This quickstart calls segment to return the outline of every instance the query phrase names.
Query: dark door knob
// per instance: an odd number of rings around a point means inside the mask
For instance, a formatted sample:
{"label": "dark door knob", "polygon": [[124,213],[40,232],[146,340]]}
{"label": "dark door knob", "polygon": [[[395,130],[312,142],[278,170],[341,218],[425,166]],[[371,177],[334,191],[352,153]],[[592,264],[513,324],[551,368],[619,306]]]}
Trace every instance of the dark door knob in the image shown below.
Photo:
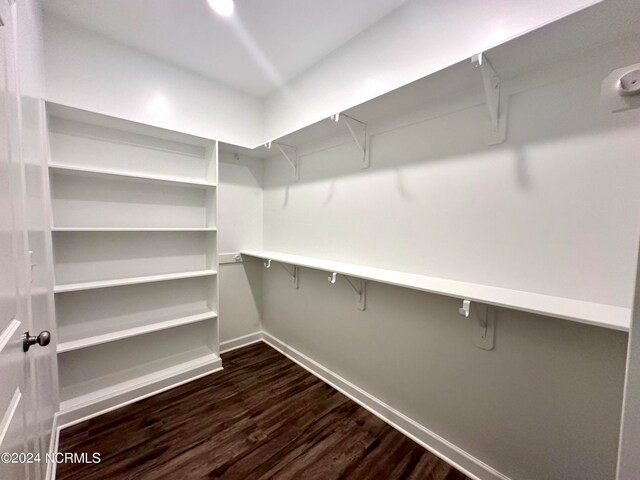
{"label": "dark door knob", "polygon": [[23,341],[23,351],[27,352],[32,345],[37,344],[41,346],[45,346],[49,344],[51,339],[51,335],[50,332],[45,330],[40,333],[39,335],[35,336],[31,336],[28,331],[24,333],[22,337]]}

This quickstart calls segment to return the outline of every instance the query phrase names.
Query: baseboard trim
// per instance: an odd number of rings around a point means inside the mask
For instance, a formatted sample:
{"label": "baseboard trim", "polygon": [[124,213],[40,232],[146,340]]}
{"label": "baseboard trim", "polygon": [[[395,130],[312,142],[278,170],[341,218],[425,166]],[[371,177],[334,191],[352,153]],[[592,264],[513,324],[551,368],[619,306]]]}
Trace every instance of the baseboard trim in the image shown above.
{"label": "baseboard trim", "polygon": [[229,352],[234,350],[240,348],[262,341],[263,337],[263,332],[261,331],[256,332],[239,337],[229,340],[220,343],[220,352],[221,354]]}
{"label": "baseboard trim", "polygon": [[307,370],[369,411],[440,458],[475,480],[511,480],[511,479],[455,445],[353,384],[287,344],[268,333],[263,331],[262,338],[264,342]]}

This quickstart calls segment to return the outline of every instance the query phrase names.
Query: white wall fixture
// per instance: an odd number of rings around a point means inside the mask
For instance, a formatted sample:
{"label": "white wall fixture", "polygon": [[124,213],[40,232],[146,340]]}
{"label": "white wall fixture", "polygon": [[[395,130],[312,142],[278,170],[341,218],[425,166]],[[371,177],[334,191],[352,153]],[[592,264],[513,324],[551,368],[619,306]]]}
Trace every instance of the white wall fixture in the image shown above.
{"label": "white wall fixture", "polygon": [[486,57],[484,53],[479,53],[471,56],[471,61],[474,66],[479,69],[482,77],[484,92],[490,120],[490,128],[487,137],[487,144],[492,145],[502,143],[506,138],[506,101],[501,93],[501,82],[500,78]]}
{"label": "white wall fixture", "polygon": [[215,12],[224,17],[230,17],[234,12],[234,0],[208,0],[209,5]]}
{"label": "white wall fixture", "polygon": [[[364,311],[366,308],[366,281],[363,279],[358,279],[359,286],[357,286],[350,280],[348,276],[344,276],[345,279],[353,289],[357,296],[357,306],[358,310]],[[328,278],[329,283],[335,284],[337,279],[337,272],[333,272]]]}
{"label": "white wall fixture", "polygon": [[343,113],[335,113],[331,118],[335,123],[340,123],[340,119],[346,126],[348,131],[354,140],[358,148],[362,154],[362,159],[361,168],[364,169],[370,167],[369,142],[369,138],[367,135],[367,125],[363,122]]}
{"label": "white wall fixture", "polygon": [[265,143],[264,148],[271,149],[274,144],[276,147],[288,162],[290,163],[294,170],[295,179],[298,180],[299,178],[299,159],[297,151],[295,147],[281,143],[272,141]]}
{"label": "white wall fixture", "polygon": [[631,109],[640,108],[640,62],[632,65],[627,66],[613,70],[602,82],[601,89],[601,105],[606,109],[614,113]]}
{"label": "white wall fixture", "polygon": [[238,253],[221,253],[219,256],[219,264],[238,263],[242,263],[242,258],[240,254]]}
{"label": "white wall fixture", "polygon": [[461,308],[459,308],[459,314],[465,317],[469,317],[470,311],[470,307],[471,303],[470,300],[465,299]]}
{"label": "white wall fixture", "polygon": [[290,271],[289,271],[287,267],[283,264],[280,264],[285,271],[290,275],[292,276],[293,280],[293,285],[294,289],[299,289],[299,267],[297,266],[292,266],[294,270]]}
{"label": "white wall fixture", "polygon": [[473,334],[472,339],[474,345],[485,350],[492,350],[494,346],[495,324],[494,310],[487,305],[474,303],[472,309],[472,301],[465,299],[461,308],[458,309],[460,315],[466,318],[472,317],[473,327]]}
{"label": "white wall fixture", "polygon": [[[291,272],[284,264],[280,263],[280,265],[293,279],[293,285],[294,289],[299,289],[299,267],[295,265],[292,265],[293,269]],[[263,263],[264,267],[268,269],[271,268],[272,259],[268,259]],[[242,259],[241,255],[237,255],[236,258]]]}

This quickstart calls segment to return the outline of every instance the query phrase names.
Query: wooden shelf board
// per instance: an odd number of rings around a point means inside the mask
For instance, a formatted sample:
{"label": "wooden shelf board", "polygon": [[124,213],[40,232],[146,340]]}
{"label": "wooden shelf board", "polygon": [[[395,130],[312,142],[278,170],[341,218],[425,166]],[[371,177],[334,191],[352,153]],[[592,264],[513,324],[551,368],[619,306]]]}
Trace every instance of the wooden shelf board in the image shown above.
{"label": "wooden shelf board", "polygon": [[[94,331],[92,335],[87,332],[82,332],[74,331],[69,328],[59,328],[59,336],[62,340],[57,347],[57,352],[61,353],[102,344],[122,339],[140,335],[208,320],[213,319],[217,317],[217,313],[212,310],[207,311],[151,323],[140,324],[119,330],[111,331]],[[80,337],[65,341],[64,337]]]}
{"label": "wooden shelf board", "polygon": [[163,274],[108,280],[104,280],[69,284],[56,285],[54,288],[54,293],[61,293],[77,291],[121,286],[172,280],[205,276],[211,276],[217,274],[216,270],[210,269],[205,270],[191,271],[186,272]]}
{"label": "wooden shelf board", "polygon": [[50,163],[48,168],[72,174],[92,176],[103,175],[115,176],[130,180],[157,183],[173,183],[182,186],[201,188],[212,188],[218,186],[214,183],[199,180],[192,180],[184,178],[172,176],[166,176],[154,175],[136,172],[128,172],[106,169],[101,169],[89,167],[81,167]]}
{"label": "wooden shelf board", "polygon": [[572,299],[471,283],[391,270],[288,254],[279,252],[259,250],[245,250],[242,254],[259,258],[272,260],[293,265],[332,272],[363,279],[462,299],[466,299],[480,303],[559,318],[621,331],[630,331],[631,310],[624,307],[595,303]]}
{"label": "wooden shelf board", "polygon": [[193,350],[152,362],[144,364],[122,371],[71,386],[66,387],[61,390],[61,399],[60,410],[63,412],[71,410],[148,385],[205,365],[220,363],[220,357],[207,347],[200,347]]}
{"label": "wooden shelf board", "polygon": [[214,232],[218,229],[214,227],[151,227],[147,228],[143,227],[53,227],[50,229],[54,232]]}

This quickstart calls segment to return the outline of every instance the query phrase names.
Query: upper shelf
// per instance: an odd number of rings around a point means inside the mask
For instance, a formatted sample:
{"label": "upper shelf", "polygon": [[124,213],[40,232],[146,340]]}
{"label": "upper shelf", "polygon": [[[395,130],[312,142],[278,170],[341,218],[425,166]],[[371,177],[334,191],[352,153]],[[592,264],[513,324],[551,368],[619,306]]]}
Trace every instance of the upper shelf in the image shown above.
{"label": "upper shelf", "polygon": [[103,288],[108,288],[127,285],[132,285],[144,283],[149,283],[181,279],[216,275],[217,271],[209,268],[204,270],[190,271],[177,273],[161,274],[151,275],[136,277],[75,283],[71,284],[62,284],[54,286],[54,293],[62,293]]}
{"label": "upper shelf", "polygon": [[103,175],[116,176],[131,180],[156,183],[171,183],[183,186],[199,188],[209,188],[216,187],[215,183],[196,180],[188,180],[180,177],[160,176],[153,175],[134,172],[129,173],[115,170],[70,166],[58,164],[49,164],[49,168],[59,171],[79,175],[87,175],[91,176],[98,175]]}
{"label": "upper shelf", "polygon": [[255,250],[241,251],[245,255],[277,261],[293,265],[327,271],[392,285],[479,302],[485,304],[508,308],[623,331],[629,331],[631,318],[631,310],[627,308],[541,294],[446,279],[340,262],[331,261],[271,251]]}

